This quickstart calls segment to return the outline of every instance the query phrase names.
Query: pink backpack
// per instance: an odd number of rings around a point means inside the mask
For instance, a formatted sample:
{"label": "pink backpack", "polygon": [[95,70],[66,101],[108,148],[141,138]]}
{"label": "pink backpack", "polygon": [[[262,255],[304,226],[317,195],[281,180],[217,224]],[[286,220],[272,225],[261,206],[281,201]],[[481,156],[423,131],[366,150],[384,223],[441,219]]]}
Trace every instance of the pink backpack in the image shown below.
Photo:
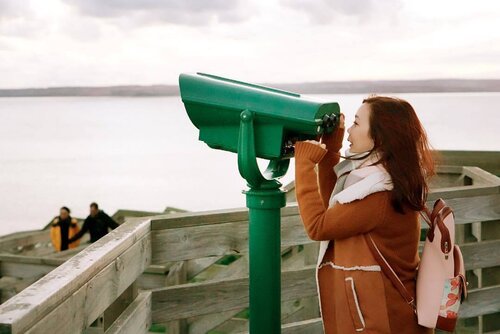
{"label": "pink backpack", "polygon": [[383,272],[390,280],[417,315],[419,325],[426,327],[452,332],[458,319],[458,308],[467,296],[467,285],[462,254],[459,247],[454,243],[455,233],[455,227],[453,211],[446,204],[444,200],[438,199],[434,205],[433,211],[425,210],[427,217],[422,213],[422,217],[429,225],[418,271],[416,286],[416,302],[383,256],[369,234],[365,235],[367,243],[375,258],[380,265]]}

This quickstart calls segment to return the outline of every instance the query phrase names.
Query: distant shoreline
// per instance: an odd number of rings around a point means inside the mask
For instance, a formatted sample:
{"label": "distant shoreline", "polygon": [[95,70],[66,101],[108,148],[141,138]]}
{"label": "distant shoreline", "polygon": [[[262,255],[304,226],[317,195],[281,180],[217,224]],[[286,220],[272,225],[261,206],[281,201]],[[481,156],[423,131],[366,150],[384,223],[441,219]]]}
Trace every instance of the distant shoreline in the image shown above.
{"label": "distant shoreline", "polygon": [[[403,81],[395,80],[373,81],[342,81],[283,84],[276,83],[263,85],[304,94],[354,94],[385,93],[421,93],[470,92],[500,92],[500,79],[480,79],[476,80],[464,79],[430,79],[428,80],[407,80]],[[60,87],[38,88],[6,89],[0,89],[0,97],[67,97],[90,96],[143,97],[178,96],[180,91],[177,85],[122,85],[120,86],[92,87]]]}

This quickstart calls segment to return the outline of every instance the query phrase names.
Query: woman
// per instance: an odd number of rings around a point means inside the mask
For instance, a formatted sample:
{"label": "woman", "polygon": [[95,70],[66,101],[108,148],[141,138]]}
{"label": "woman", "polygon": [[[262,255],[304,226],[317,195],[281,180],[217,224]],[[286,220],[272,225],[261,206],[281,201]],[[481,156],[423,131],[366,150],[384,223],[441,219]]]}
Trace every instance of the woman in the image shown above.
{"label": "woman", "polygon": [[75,248],[79,245],[80,241],[69,242],[69,239],[78,233],[80,229],[79,228],[77,219],[70,217],[70,208],[63,206],[60,210],[60,215],[54,218],[51,224],[50,233],[52,243],[56,252],[63,251],[69,249]]}
{"label": "woman", "polygon": [[[419,261],[418,246],[420,232],[419,213],[424,207],[428,190],[427,179],[434,174],[434,166],[425,132],[412,106],[402,99],[374,96],[364,100],[355,117],[354,124],[348,129],[350,146],[346,153],[346,159],[339,163],[341,146],[344,134],[344,118],[342,114],[338,129],[331,134],[322,136],[321,144],[315,141],[297,142],[295,146],[296,176],[296,192],[299,209],[306,231],[311,239],[321,241],[317,270],[318,290],[325,333],[432,333],[433,330],[419,326],[412,307],[407,303],[385,275],[369,249],[365,237],[368,233],[407,289],[415,295],[415,278]],[[314,170],[318,164],[318,176]]]}

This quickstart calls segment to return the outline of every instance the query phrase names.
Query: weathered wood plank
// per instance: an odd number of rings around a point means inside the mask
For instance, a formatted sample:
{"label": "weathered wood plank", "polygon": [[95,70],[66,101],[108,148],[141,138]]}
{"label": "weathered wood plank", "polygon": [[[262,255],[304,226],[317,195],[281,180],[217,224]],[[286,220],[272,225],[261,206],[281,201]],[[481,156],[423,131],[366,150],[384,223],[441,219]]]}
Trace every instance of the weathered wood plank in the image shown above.
{"label": "weathered wood plank", "polygon": [[[305,312],[305,307],[302,303],[303,299],[296,300],[295,298],[291,300],[283,301],[281,305],[281,322],[282,326],[290,323],[307,320],[311,318],[311,317],[302,318],[308,314]],[[247,319],[237,318],[233,318],[212,330],[215,332],[228,333],[248,333],[249,326],[249,322]],[[207,328],[203,333],[207,332],[208,326]],[[297,318],[297,321],[292,319]],[[317,313],[316,315],[313,317],[317,317]]]}
{"label": "weathered wood plank", "polygon": [[[0,270],[0,275],[4,276],[23,277],[22,275],[16,273],[18,267],[21,273],[24,273],[26,271],[29,265],[37,266],[38,265],[43,267],[47,266],[51,270],[67,261],[67,260],[59,258],[47,257],[25,256],[20,255],[0,254],[0,269],[4,265],[9,265],[8,270]],[[163,265],[150,265],[145,269],[144,274],[159,274],[163,275],[167,273],[169,269],[169,266]]]}
{"label": "weathered wood plank", "polygon": [[216,262],[222,258],[220,257],[203,257],[205,258],[200,258],[187,261],[186,260],[187,279],[189,280],[191,279],[212,265]]}
{"label": "weathered wood plank", "polygon": [[298,322],[286,324],[282,326],[281,334],[323,334],[323,327],[321,318],[312,319]]}
{"label": "weathered wood plank", "polygon": [[[103,323],[102,324],[103,331],[107,330],[113,323],[130,304],[134,301],[138,294],[137,279],[127,288],[113,301],[109,307],[107,307],[103,314],[98,317],[98,321]],[[91,326],[95,324],[94,322]]]}
{"label": "weathered wood plank", "polygon": [[[167,276],[166,282],[168,286],[184,284],[187,282],[187,270],[186,261],[181,261],[176,263],[171,267],[169,272]],[[173,321],[166,324],[167,333],[174,334],[187,334],[187,323],[186,319],[178,319],[180,320]]]}
{"label": "weathered wood plank", "polygon": [[464,264],[467,270],[497,266],[500,266],[500,240],[493,240],[491,241],[486,241],[475,243],[471,243],[460,245],[461,250],[463,254],[464,260]]}
{"label": "weathered wood plank", "polygon": [[54,259],[50,259],[35,257],[28,257],[16,255],[0,255],[0,276],[7,276],[26,279],[29,278],[40,277],[48,273],[58,266],[65,262],[64,260]]}
{"label": "weathered wood plank", "polygon": [[0,304],[5,303],[9,299],[13,297],[21,291],[28,287],[30,285],[34,283],[38,278],[34,277],[30,279],[24,279],[20,280],[16,278],[8,277],[2,277],[0,280]]}
{"label": "weathered wood plank", "polygon": [[[246,326],[245,322],[242,324],[240,320],[236,321],[229,321],[232,323],[227,323],[233,316],[241,311],[240,309],[223,312],[219,312],[212,314],[198,316],[190,319],[189,330],[189,334],[199,334],[204,333],[211,329],[218,331],[233,333],[235,326]],[[226,266],[219,265],[218,269],[208,276],[203,276],[209,280],[218,280],[234,278],[239,278],[248,276],[248,256],[243,256]],[[285,248],[281,250],[282,257],[281,270],[288,270],[297,267],[304,268],[304,252],[296,252],[298,246]],[[284,302],[282,308],[282,321],[291,315],[292,311],[296,314],[297,308],[301,309],[305,308],[301,301],[299,306],[296,305],[296,300]],[[287,306],[291,309],[290,314],[287,313]],[[282,255],[286,253],[286,257]]]}
{"label": "weathered wood plank", "polygon": [[[211,282],[188,284],[161,289],[153,290],[153,322],[160,322],[189,317],[216,312],[223,312],[248,306],[248,277],[230,280]],[[282,300],[296,299],[316,295],[317,291],[314,276],[314,266],[309,266],[304,269],[286,272],[282,272]],[[500,286],[496,286],[470,291],[469,297],[463,305],[460,316],[466,318],[500,311]]]}
{"label": "weathered wood plank", "polygon": [[[22,286],[26,287],[51,271],[58,266],[64,263],[64,259],[45,257],[28,257],[17,255],[0,255],[0,276],[6,276],[18,279],[26,280],[30,282],[29,284],[22,284]],[[142,289],[148,289],[164,287],[168,271],[168,266],[164,265],[150,265],[145,269],[143,274],[137,280],[138,287]],[[0,286],[0,290],[7,288]],[[189,278],[193,276],[188,276]]]}
{"label": "weathered wood plank", "polygon": [[158,264],[165,263],[171,261],[178,261],[198,258],[208,256],[218,256],[226,254],[237,254],[248,248],[248,224],[245,222],[233,222],[223,224],[205,225],[155,231],[152,235],[153,253],[153,263]]}
{"label": "weathered wood plank", "polygon": [[[239,221],[220,224],[194,226],[153,231],[152,237],[153,249],[153,263],[160,264],[172,261],[177,261],[193,259],[208,256],[220,256],[228,254],[236,254],[248,252],[248,221]],[[281,247],[287,247],[302,244],[307,244],[312,242],[306,234],[302,223],[298,215],[287,215],[281,218]]]}
{"label": "weathered wood plank", "polygon": [[[464,224],[483,221],[496,220],[500,219],[500,194],[473,197],[453,198],[445,199],[447,204],[453,209],[455,216],[455,224]],[[427,202],[428,207],[432,207],[433,203],[432,201]]]}
{"label": "weathered wood plank", "polygon": [[[471,178],[473,185],[468,185],[436,188],[434,187],[430,189],[429,197],[429,201],[433,201],[439,198],[450,199],[456,197],[467,197],[491,195],[500,193],[500,178],[477,167],[447,166],[437,166],[437,175],[435,180],[431,183],[440,185],[439,176],[446,179],[451,174],[458,178],[466,176]],[[287,194],[287,202],[297,201],[294,194],[295,189],[295,185],[293,181],[285,187]],[[496,152],[499,156],[500,152]]]}
{"label": "weathered wood plank", "polygon": [[[196,263],[197,269],[193,274],[197,274],[206,269],[209,270],[202,272],[203,280],[217,280],[233,278],[240,278],[248,275],[248,260],[246,256],[243,256],[228,265],[213,264],[223,257],[202,258],[203,262]],[[242,310],[231,310],[224,312],[219,312],[212,314],[202,315],[188,319],[188,325],[187,332],[190,334],[203,334],[210,330],[220,331],[222,330],[216,326],[219,326],[225,322],[231,321],[234,316]],[[196,260],[187,260],[188,278],[195,276],[190,273],[190,268]],[[221,332],[228,332],[223,330]]]}
{"label": "weathered wood plank", "polygon": [[150,274],[144,273],[138,277],[136,283],[138,288],[144,290],[148,290],[161,287],[165,287],[166,285],[166,275],[158,274]]}
{"label": "weathered wood plank", "polygon": [[444,175],[452,174],[459,175],[463,173],[463,166],[461,165],[440,164],[439,163],[438,165],[437,163],[436,168],[437,177]]}
{"label": "weathered wood plank", "polygon": [[495,195],[500,193],[500,186],[484,185],[470,185],[468,186],[449,187],[443,188],[436,188],[429,192],[428,201],[434,201],[439,198],[442,198],[446,200],[457,198],[469,198],[482,196]]}
{"label": "weathered wood plank", "polygon": [[[65,253],[65,251],[56,253],[51,243],[50,236],[50,229],[43,229],[41,230],[18,232],[3,236],[0,236],[0,252],[15,254],[20,254],[28,256],[41,256]],[[88,233],[81,238],[80,243],[86,243],[89,239]],[[81,228],[82,222],[79,223]]]}
{"label": "weathered wood plank", "polygon": [[135,299],[105,333],[106,334],[132,334],[147,333],[151,325],[151,291],[141,291]]}
{"label": "weathered wood plank", "polygon": [[235,208],[233,209],[216,210],[196,212],[191,212],[172,214],[156,216],[151,218],[151,230],[174,228],[196,226],[217,224],[221,224],[229,222],[235,222],[248,220],[248,208]]}
{"label": "weathered wood plank", "polygon": [[500,178],[490,172],[489,172],[474,165],[452,166],[454,165],[437,165],[436,168],[437,174],[435,177],[439,184],[439,178],[460,177],[467,177],[471,179],[473,185],[481,185],[496,186],[500,185]]}
{"label": "weathered wood plank", "polygon": [[0,331],[16,333],[25,331],[73,294],[94,276],[111,263],[138,240],[150,232],[150,221],[127,222],[84,250],[17,295],[0,306]]}
{"label": "weathered wood plank", "polygon": [[[195,225],[195,221],[190,221],[189,227],[181,228],[171,228],[153,231],[152,239],[153,247],[153,263],[160,264],[172,261],[188,260],[208,256],[220,256],[228,254],[248,253],[248,221],[229,222],[218,224],[207,224]],[[455,222],[459,224],[500,219],[500,194],[468,198],[453,198],[446,201],[455,211]],[[293,215],[290,210],[288,215],[283,216],[281,222],[281,246],[285,247],[312,243],[305,232],[303,225],[298,214]],[[432,206],[434,202],[428,202],[428,206]],[[421,227],[427,227],[424,222]]]}
{"label": "weathered wood plank", "polygon": [[441,163],[448,165],[471,166],[475,166],[479,167],[496,175],[500,175],[500,151],[462,151],[442,150],[444,151],[437,151],[440,156]]}
{"label": "weathered wood plank", "polygon": [[[30,329],[25,332],[29,334],[40,333],[79,333],[87,327],[105,311],[136,279],[144,270],[151,258],[151,251],[150,236],[149,232],[133,244],[98,273],[86,282],[73,294],[63,301],[54,309],[44,317],[28,328]],[[61,321],[61,319],[71,319],[71,321]]]}
{"label": "weathered wood plank", "polygon": [[[188,213],[171,214],[154,217],[151,217],[151,226],[152,230],[160,230],[174,228],[197,226],[207,225],[222,224],[232,222],[248,221],[248,208],[235,208],[233,209],[229,209]],[[281,216],[283,217],[291,215],[298,215],[298,209],[296,205],[288,206],[281,209]]]}
{"label": "weathered wood plank", "polygon": [[90,245],[89,239],[90,240],[88,233],[87,233],[80,239],[81,241],[79,246],[78,247],[59,252],[52,252],[45,257],[57,258],[66,260],[70,258],[84,249]]}
{"label": "weathered wood plank", "polygon": [[[471,178],[473,180],[473,184],[491,185],[500,186],[500,178],[497,176],[485,170],[478,167],[472,166],[463,166],[464,174]],[[497,163],[500,165],[500,157]]]}
{"label": "weathered wood plank", "polygon": [[489,287],[469,291],[468,297],[461,307],[459,311],[459,317],[466,318],[475,317],[480,315],[489,314],[493,313],[500,312],[500,285]]}
{"label": "weathered wood plank", "polygon": [[11,235],[5,236],[0,239],[0,252],[18,253],[21,252],[23,247],[31,246],[36,244],[43,243],[50,244],[50,234],[48,230],[44,230],[40,231],[32,231],[28,234],[26,233],[22,233]]}
{"label": "weathered wood plank", "polygon": [[28,281],[32,283],[41,278],[53,270],[55,267],[51,266],[41,265],[36,265],[26,264],[20,265],[9,263],[2,263],[1,268],[3,277],[10,277],[14,278],[18,281]]}
{"label": "weathered wood plank", "polygon": [[[200,315],[226,311],[243,308],[248,306],[248,277],[221,281],[186,284],[167,288],[152,290],[153,306],[153,322],[163,322]],[[317,294],[314,270],[314,266],[309,266],[301,270],[288,271],[282,272],[282,300],[296,299]]]}

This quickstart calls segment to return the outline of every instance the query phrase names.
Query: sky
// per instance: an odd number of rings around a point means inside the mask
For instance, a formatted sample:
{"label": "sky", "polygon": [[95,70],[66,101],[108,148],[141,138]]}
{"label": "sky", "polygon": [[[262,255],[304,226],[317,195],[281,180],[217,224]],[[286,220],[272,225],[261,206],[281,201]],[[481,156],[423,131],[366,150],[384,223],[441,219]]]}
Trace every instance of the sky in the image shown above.
{"label": "sky", "polygon": [[200,71],[252,82],[267,83],[284,83],[357,80],[399,80],[445,78],[500,79],[500,1],[400,0],[232,0],[0,0],[0,88],[54,87],[61,86],[97,86],[131,84],[176,84],[179,73]]}

